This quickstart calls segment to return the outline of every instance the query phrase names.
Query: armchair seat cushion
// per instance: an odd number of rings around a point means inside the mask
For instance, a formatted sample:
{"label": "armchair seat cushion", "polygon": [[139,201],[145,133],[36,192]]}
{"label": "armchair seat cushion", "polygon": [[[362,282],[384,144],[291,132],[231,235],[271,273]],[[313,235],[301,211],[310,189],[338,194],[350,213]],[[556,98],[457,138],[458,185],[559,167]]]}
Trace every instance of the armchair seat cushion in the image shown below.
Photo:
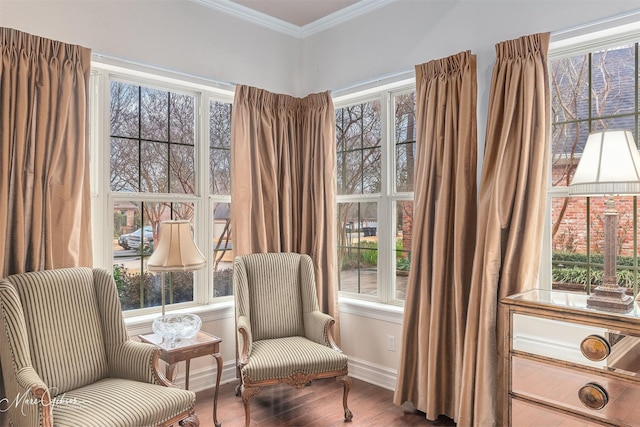
{"label": "armchair seat cushion", "polygon": [[348,357],[341,352],[303,337],[299,336],[287,337],[254,341],[249,361],[241,370],[243,378],[250,383],[267,380],[277,380],[289,377],[297,373],[302,373],[308,375],[347,370],[348,362]]}
{"label": "armchair seat cushion", "polygon": [[84,427],[137,427],[161,425],[165,422],[183,413],[185,409],[195,404],[195,393],[189,391],[171,387],[165,387],[147,383],[117,378],[107,378],[57,396],[53,400],[53,414],[56,427],[76,427],[80,425]]}

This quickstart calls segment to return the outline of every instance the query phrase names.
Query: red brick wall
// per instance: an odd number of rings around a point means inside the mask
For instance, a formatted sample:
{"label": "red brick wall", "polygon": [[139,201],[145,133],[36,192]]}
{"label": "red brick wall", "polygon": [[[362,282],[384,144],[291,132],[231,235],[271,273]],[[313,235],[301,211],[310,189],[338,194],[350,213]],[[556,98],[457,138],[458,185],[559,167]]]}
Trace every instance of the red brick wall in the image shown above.
{"label": "red brick wall", "polygon": [[[559,224],[552,240],[552,250],[556,251],[586,253],[587,218],[586,217],[586,197],[572,197],[566,199],[567,203],[562,220]],[[617,238],[618,255],[633,255],[633,196],[618,196],[614,198],[619,217]],[[591,235],[590,247],[592,252],[603,253],[603,235],[604,197],[591,197],[590,207],[591,211],[590,217]],[[565,197],[552,198],[552,226],[557,223],[565,201]],[[558,179],[561,168],[554,169],[554,178]]]}
{"label": "red brick wall", "polygon": [[413,211],[413,202],[406,202],[404,203],[399,203],[398,205],[402,210],[402,247],[404,251],[411,251],[412,233]]}

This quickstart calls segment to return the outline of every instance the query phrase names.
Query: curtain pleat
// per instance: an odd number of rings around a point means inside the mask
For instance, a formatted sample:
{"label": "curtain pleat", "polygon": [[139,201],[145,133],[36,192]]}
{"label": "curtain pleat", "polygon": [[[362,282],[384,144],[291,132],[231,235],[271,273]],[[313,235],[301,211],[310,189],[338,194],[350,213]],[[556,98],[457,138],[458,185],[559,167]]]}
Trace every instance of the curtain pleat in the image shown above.
{"label": "curtain pleat", "polygon": [[22,272],[76,266],[92,266],[92,246],[91,241],[88,129],[88,92],[90,65],[90,49],[30,35],[10,28],[0,28],[0,206],[0,277]]}
{"label": "curtain pleat", "polygon": [[[242,85],[236,87],[232,119],[232,225],[234,232],[234,252],[236,256],[250,253],[291,252],[309,254],[314,262],[320,309],[338,319],[336,280],[337,249],[336,222],[336,192],[335,115],[332,100],[328,92],[309,95],[303,99]],[[333,333],[340,334],[337,326]]]}
{"label": "curtain pleat", "polygon": [[522,37],[496,45],[497,58],[492,77],[484,158],[479,201],[478,234],[473,266],[472,281],[465,339],[462,397],[458,422],[462,426],[480,426],[505,425],[507,420],[503,420],[504,390],[503,365],[504,325],[499,310],[500,300],[508,295],[537,287],[537,281],[546,205],[549,140],[549,87],[547,65],[549,33]]}
{"label": "curtain pleat", "polygon": [[435,420],[441,413],[454,419],[459,404],[466,312],[470,283],[470,265],[472,264],[476,229],[476,195],[477,145],[476,104],[477,94],[476,57],[467,51],[449,57],[416,66],[417,141],[412,250],[412,263],[407,286],[404,314],[402,351],[394,401],[398,405],[408,401],[425,413],[428,419]]}

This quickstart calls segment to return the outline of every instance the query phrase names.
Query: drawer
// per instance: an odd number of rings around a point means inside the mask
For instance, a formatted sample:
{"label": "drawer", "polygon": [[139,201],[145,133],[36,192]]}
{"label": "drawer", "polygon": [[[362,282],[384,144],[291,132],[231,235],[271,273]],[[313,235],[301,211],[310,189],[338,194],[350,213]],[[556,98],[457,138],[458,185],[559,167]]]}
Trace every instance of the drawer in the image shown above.
{"label": "drawer", "polygon": [[640,337],[606,329],[565,322],[559,320],[539,318],[520,314],[513,314],[512,348],[516,350],[609,371],[615,371],[631,377],[640,377]]}
{"label": "drawer", "polygon": [[558,412],[548,408],[517,399],[511,399],[511,421],[509,425],[515,427],[538,427],[542,426],[551,427],[557,426],[568,427],[599,427],[604,425],[593,421],[587,421],[581,418],[572,416],[572,415]]}
{"label": "drawer", "polygon": [[[640,426],[640,384],[608,378],[600,375],[573,370],[569,367],[556,366],[520,357],[514,356],[512,360],[512,380],[511,389],[512,393],[553,405],[561,410],[572,410],[604,422],[633,426]],[[601,409],[590,409],[586,403],[590,403],[593,407],[598,401],[604,405]],[[601,401],[592,397],[600,397]]]}

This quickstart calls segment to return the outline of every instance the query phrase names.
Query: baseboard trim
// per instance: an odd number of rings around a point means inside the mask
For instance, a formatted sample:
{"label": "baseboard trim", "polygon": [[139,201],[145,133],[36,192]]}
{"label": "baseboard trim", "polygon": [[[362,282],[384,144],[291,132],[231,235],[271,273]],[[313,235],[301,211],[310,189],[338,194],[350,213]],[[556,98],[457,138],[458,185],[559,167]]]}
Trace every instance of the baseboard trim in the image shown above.
{"label": "baseboard trim", "polygon": [[349,357],[349,375],[357,379],[373,384],[391,391],[395,390],[397,375],[397,370],[380,365],[375,364],[364,360],[352,357]]}

